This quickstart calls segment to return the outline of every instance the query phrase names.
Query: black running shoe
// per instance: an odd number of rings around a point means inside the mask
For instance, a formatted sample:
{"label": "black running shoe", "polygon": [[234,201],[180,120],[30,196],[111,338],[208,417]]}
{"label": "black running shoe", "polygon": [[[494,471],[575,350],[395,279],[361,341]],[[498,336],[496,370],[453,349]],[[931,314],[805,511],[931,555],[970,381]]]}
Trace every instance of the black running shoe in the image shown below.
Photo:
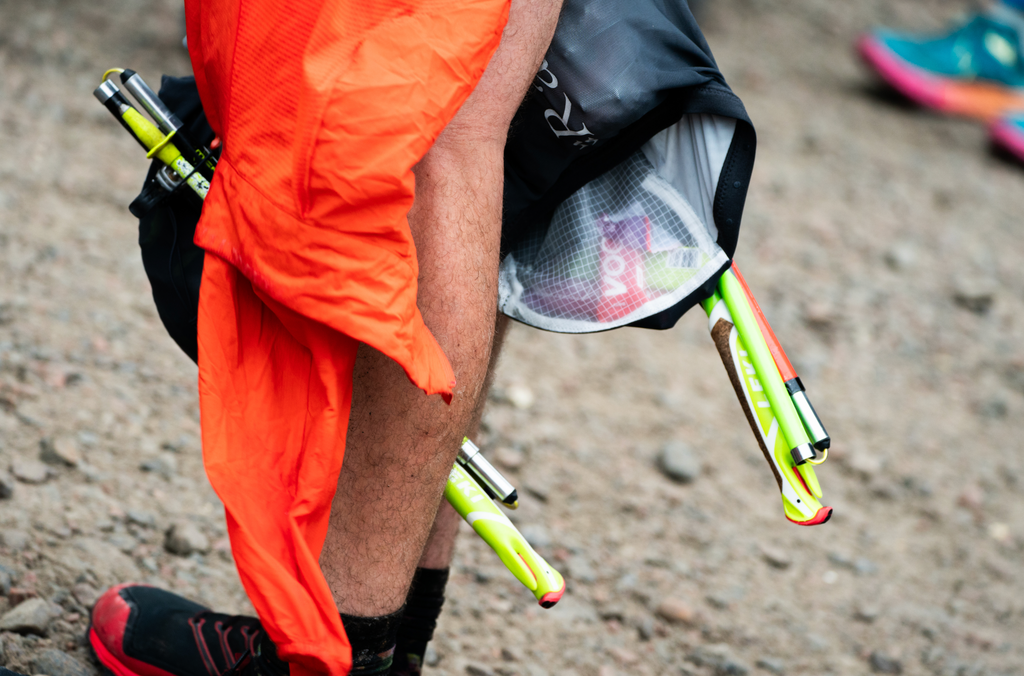
{"label": "black running shoe", "polygon": [[154,587],[134,584],[124,584],[109,589],[97,601],[92,611],[89,639],[99,661],[117,676],[225,676],[229,671],[240,676],[288,676],[288,665],[277,658],[272,643],[267,639],[257,618],[245,616],[219,614],[180,596]]}

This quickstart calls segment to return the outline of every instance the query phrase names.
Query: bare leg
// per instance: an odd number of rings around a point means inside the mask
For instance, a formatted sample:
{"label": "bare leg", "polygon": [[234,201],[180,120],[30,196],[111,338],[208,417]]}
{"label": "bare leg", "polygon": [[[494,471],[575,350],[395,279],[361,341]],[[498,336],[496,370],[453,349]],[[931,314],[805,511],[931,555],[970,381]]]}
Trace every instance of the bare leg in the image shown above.
{"label": "bare leg", "polygon": [[[425,548],[417,568],[442,569],[450,567],[453,555],[455,542],[461,518],[446,500],[441,502]],[[495,369],[509,324],[509,319],[500,313],[497,318],[494,339],[492,346],[490,361],[483,391],[469,429],[466,436],[472,439],[477,435],[487,396],[492,384]]]}
{"label": "bare leg", "polygon": [[409,218],[420,264],[418,303],[425,320],[451,361],[458,384],[450,407],[438,397],[428,397],[411,385],[397,364],[368,348],[361,348],[354,375],[354,395],[346,453],[320,563],[340,611],[349,615],[376,616],[394,613],[402,604],[437,513],[445,481],[462,437],[469,431],[484,394],[495,331],[496,288],[503,179],[503,149],[509,123],[540,64],[557,22],[559,0],[514,0],[502,43],[476,90],[418,166],[416,200]]}

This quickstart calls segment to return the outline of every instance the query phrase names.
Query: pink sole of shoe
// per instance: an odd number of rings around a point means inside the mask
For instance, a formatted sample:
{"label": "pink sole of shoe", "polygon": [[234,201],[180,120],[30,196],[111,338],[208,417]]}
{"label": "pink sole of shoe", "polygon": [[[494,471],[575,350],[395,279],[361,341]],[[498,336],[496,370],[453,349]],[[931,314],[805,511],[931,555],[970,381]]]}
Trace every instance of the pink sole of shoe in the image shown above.
{"label": "pink sole of shoe", "polygon": [[1024,92],[1019,93],[1000,86],[978,82],[962,82],[934,75],[899,58],[874,36],[866,35],[858,39],[857,50],[863,60],[890,85],[906,97],[923,106],[945,112],[991,121],[1010,111],[1024,109]]}
{"label": "pink sole of shoe", "polygon": [[1018,125],[1014,125],[1004,121],[994,124],[990,130],[990,138],[995,145],[1007,151],[1024,163],[1024,133]]}

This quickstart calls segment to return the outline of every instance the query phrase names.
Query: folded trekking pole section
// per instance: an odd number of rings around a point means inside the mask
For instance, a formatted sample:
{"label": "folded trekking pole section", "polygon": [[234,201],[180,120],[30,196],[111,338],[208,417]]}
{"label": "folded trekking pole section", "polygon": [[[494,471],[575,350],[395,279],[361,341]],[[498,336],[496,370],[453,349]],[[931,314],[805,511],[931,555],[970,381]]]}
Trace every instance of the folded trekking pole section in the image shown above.
{"label": "folded trekking pole section", "polygon": [[822,490],[812,467],[825,461],[830,441],[785,353],[739,274],[738,268],[734,265],[720,276],[716,292],[702,304],[709,317],[709,329],[749,423],[774,474],[781,491],[786,518],[800,525],[816,525],[826,522],[832,516],[832,508],[821,505]]}
{"label": "folded trekking pole section", "polygon": [[[180,131],[183,125],[179,119],[169,110],[138,74],[131,70],[117,68],[106,71],[99,87],[94,91],[94,95],[114,116],[147,152],[147,158],[156,158],[164,164],[156,176],[157,182],[168,192],[172,192],[184,183],[201,199],[206,199],[216,161],[208,149],[197,150]],[[128,100],[110,78],[118,74],[122,84],[154,119],[156,124],[145,118]]]}
{"label": "folded trekking pole section", "polygon": [[[455,509],[494,550],[505,565],[521,583],[531,590],[542,607],[550,608],[560,600],[565,590],[565,584],[561,575],[537,554],[506,515],[492,502],[492,498],[499,499],[512,508],[518,504],[514,497],[515,489],[487,462],[491,474],[485,479],[479,478],[478,470],[472,469],[480,465],[471,463],[472,459],[487,461],[479,455],[477,447],[469,439],[464,439],[458,460],[451,471],[445,490],[445,497]],[[496,480],[512,490],[503,498],[498,497],[500,492],[491,487]]]}

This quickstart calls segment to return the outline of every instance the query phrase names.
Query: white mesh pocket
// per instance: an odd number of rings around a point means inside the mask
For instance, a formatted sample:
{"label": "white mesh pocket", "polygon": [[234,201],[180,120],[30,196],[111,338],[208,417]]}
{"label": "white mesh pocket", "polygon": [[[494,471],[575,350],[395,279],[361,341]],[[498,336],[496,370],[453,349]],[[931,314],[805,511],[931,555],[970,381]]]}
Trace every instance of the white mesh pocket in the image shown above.
{"label": "white mesh pocket", "polygon": [[[647,157],[657,159],[666,155],[650,148],[638,150],[623,163],[584,186],[558,207],[544,236],[525,240],[502,261],[499,288],[499,307],[505,314],[538,328],[569,333],[600,331],[626,325],[667,309],[684,299],[726,264],[728,258],[713,240],[709,209],[724,155],[712,158],[688,151],[686,161],[695,165],[680,173],[678,165],[659,172]],[[698,200],[699,215],[682,193],[688,187],[677,181],[678,188],[661,175],[705,175]],[[679,152],[670,157],[674,165],[679,162]],[[727,128],[730,139],[735,125]]]}

